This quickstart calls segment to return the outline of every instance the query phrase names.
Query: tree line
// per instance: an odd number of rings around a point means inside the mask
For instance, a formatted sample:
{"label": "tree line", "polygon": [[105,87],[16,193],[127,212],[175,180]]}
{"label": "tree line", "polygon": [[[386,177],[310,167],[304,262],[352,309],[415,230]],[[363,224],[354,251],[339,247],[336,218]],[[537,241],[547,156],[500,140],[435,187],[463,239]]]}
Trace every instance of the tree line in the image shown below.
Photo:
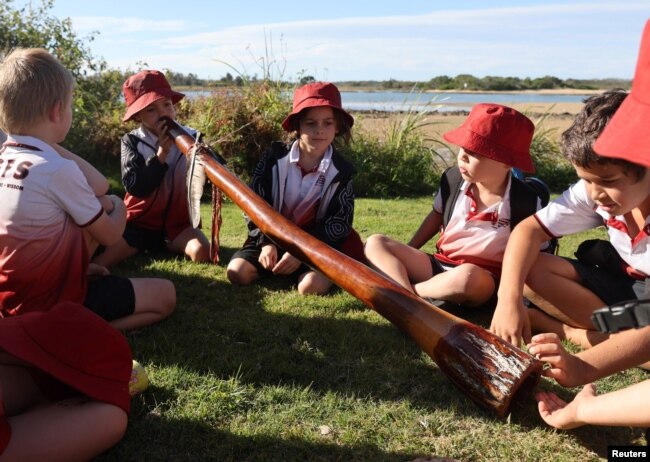
{"label": "tree line", "polygon": [[[339,81],[335,82],[339,87],[360,89],[368,88],[390,90],[444,90],[467,91],[509,91],[570,89],[585,90],[603,90],[617,88],[630,89],[632,80],[611,78],[605,79],[562,79],[552,76],[547,76],[536,78],[503,77],[495,76],[476,77],[470,74],[460,74],[454,77],[443,75],[434,77],[427,81],[379,80]],[[243,86],[246,81],[253,82],[257,81],[257,76],[239,76],[234,77],[229,73],[218,79],[200,79],[194,74],[184,74],[167,71],[167,76],[174,85],[181,86],[209,87],[228,86]],[[303,85],[317,80],[312,76],[303,76],[296,84]],[[297,82],[282,82],[288,87],[293,87]]]}

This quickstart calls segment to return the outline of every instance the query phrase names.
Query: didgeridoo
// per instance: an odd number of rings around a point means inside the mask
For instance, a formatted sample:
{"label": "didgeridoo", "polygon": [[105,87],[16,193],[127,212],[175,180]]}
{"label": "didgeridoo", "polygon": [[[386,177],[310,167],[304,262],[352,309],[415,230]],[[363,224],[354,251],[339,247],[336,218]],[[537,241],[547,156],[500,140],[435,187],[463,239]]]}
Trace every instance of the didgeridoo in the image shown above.
{"label": "didgeridoo", "polygon": [[512,404],[528,395],[536,386],[541,376],[542,362],[486,330],[442,310],[427,302],[365,265],[337,251],[304,231],[277,212],[273,208],[226,168],[212,150],[200,144],[175,122],[169,118],[167,126],[179,149],[186,155],[196,155],[204,166],[208,179],[245,212],[261,231],[278,245],[309,266],[321,272],[333,282],[373,309],[411,337],[436,363],[457,387],[480,405],[504,417],[509,413]]}

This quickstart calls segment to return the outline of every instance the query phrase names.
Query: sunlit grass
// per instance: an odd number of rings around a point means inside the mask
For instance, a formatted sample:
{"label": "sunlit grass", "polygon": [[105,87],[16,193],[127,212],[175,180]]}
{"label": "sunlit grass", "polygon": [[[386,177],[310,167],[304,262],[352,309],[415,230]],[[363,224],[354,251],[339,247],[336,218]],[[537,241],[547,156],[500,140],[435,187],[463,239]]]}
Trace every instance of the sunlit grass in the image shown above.
{"label": "sunlit grass", "polygon": [[[145,365],[152,383],[145,393],[135,398],[126,438],[99,460],[332,461],[408,461],[423,457],[445,457],[465,461],[595,461],[605,456],[608,445],[641,444],[641,431],[625,428],[587,428],[566,432],[553,431],[540,420],[533,400],[515,408],[509,420],[502,420],[481,409],[452,385],[428,356],[394,326],[347,293],[338,290],[327,296],[299,296],[288,280],[270,280],[243,289],[231,286],[225,276],[225,264],[245,238],[245,225],[240,211],[230,202],[225,203],[220,265],[196,264],[174,257],[137,257],[114,271],[132,275],[167,277],[175,282],[179,302],[175,314],[163,323],[127,334],[135,357]],[[381,231],[406,242],[431,206],[431,196],[406,200],[358,199],[355,224],[363,238]],[[605,389],[623,386],[648,378],[642,371],[635,369],[598,382]],[[562,242],[562,253],[569,255],[584,235]],[[564,389],[544,379],[542,385],[570,398],[575,391]],[[601,229],[587,236],[603,235]],[[210,212],[204,207],[206,223]]]}

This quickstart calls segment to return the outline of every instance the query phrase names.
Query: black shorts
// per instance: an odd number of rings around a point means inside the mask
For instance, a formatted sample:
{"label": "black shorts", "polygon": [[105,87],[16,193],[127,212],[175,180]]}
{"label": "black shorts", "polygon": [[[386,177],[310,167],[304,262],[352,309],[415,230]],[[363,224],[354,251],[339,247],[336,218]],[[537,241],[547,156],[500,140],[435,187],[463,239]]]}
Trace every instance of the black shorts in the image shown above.
{"label": "black shorts", "polygon": [[[489,299],[478,307],[473,307],[472,310],[483,309],[494,310],[498,302],[497,293],[499,279],[492,275],[495,281],[495,289]],[[442,273],[452,268],[454,265],[444,265],[437,259],[433,255],[429,255],[432,269],[432,277]],[[453,303],[442,300],[436,300],[426,296],[425,299],[436,306],[453,305]]]}
{"label": "black shorts", "polygon": [[616,273],[583,263],[577,260],[566,258],[567,261],[573,265],[581,279],[581,284],[598,296],[607,306],[618,302],[643,298],[645,289],[645,281],[636,279],[621,273]]}
{"label": "black shorts", "polygon": [[[231,258],[231,261],[237,258],[241,258],[250,263],[257,269],[259,275],[266,277],[273,275],[272,271],[268,270],[261,265],[259,261],[259,257],[261,253],[261,247],[257,246],[255,242],[251,239],[247,239],[242,248],[234,253]],[[291,274],[292,277],[296,277],[313,270],[306,265],[301,264],[296,271]],[[285,251],[278,247],[278,261],[284,255]]]}
{"label": "black shorts", "polygon": [[135,294],[133,286],[130,279],[113,275],[108,275],[88,280],[88,287],[84,305],[89,309],[107,321],[111,321],[117,319],[133,314],[135,310]]}
{"label": "black shorts", "polygon": [[157,252],[166,250],[168,241],[165,233],[161,230],[152,230],[143,228],[133,224],[127,223],[123,236],[124,239],[129,246],[137,248],[139,252],[150,251]]}

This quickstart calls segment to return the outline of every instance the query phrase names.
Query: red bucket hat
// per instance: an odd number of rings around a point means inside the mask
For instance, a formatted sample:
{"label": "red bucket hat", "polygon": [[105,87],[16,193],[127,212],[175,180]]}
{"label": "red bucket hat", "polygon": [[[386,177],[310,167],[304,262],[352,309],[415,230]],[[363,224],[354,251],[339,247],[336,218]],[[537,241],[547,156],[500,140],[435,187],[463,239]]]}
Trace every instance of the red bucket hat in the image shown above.
{"label": "red bucket hat", "polygon": [[647,21],[642,35],[641,44],[631,91],[625,99],[603,131],[592,146],[594,151],[601,156],[622,159],[650,168],[650,21]]}
{"label": "red bucket hat", "polygon": [[323,82],[318,82],[305,85],[295,90],[293,98],[293,108],[291,113],[286,117],[282,123],[282,127],[287,131],[293,130],[293,123],[292,119],[303,110],[308,108],[322,106],[328,106],[340,111],[352,128],[354,121],[353,117],[342,108],[341,97],[340,92],[334,84]]}
{"label": "red bucket hat", "polygon": [[70,302],[62,302],[44,312],[32,312],[21,315],[0,319],[0,348],[34,366],[91,398],[119,406],[128,413],[130,409],[129,381],[131,376],[132,366],[131,350],[124,336],[104,320],[81,305]]}
{"label": "red bucket hat", "polygon": [[123,92],[127,109],[123,118],[123,122],[129,121],[138,112],[157,100],[169,97],[175,105],[180,100],[186,95],[172,90],[166,78],[161,72],[154,70],[144,70],[128,78],[123,85]]}
{"label": "red bucket hat", "polygon": [[534,173],[535,169],[529,152],[535,127],[533,123],[529,118],[512,108],[496,104],[479,103],[475,105],[466,119],[461,126],[443,134],[444,139],[463,148],[529,173]]}

